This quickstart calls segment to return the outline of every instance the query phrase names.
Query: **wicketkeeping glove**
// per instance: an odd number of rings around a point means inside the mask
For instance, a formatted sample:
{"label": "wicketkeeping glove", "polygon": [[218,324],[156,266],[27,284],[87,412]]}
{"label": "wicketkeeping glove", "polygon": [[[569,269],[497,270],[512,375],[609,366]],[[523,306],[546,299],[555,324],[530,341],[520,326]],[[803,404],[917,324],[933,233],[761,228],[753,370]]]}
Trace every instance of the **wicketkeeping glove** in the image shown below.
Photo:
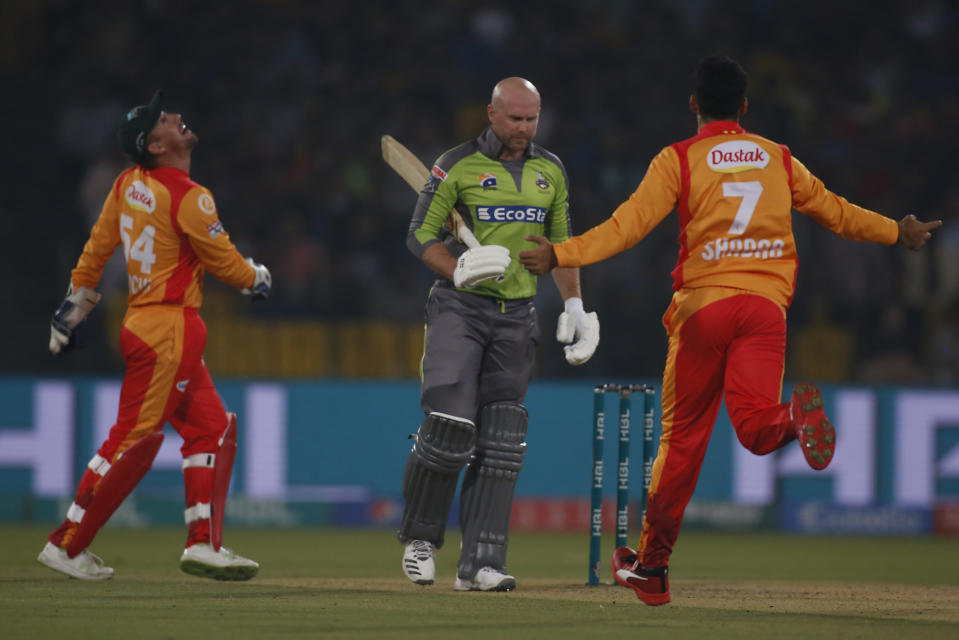
{"label": "wicketkeeping glove", "polygon": [[599,323],[597,314],[593,312],[585,313],[581,298],[572,297],[565,300],[565,310],[560,314],[558,319],[556,337],[559,342],[570,344],[564,348],[566,360],[570,365],[579,365],[589,361],[599,343]]}
{"label": "wicketkeeping glove", "polygon": [[245,295],[252,295],[254,301],[259,300],[263,300],[267,298],[272,286],[272,278],[268,269],[263,265],[257,263],[251,258],[247,256],[246,261],[255,271],[255,280],[251,287],[242,289],[241,293]]}
{"label": "wicketkeeping glove", "polygon": [[472,288],[484,279],[495,278],[500,282],[510,263],[510,255],[508,249],[499,245],[486,245],[467,250],[459,256],[453,275],[454,286],[464,288]]}
{"label": "wicketkeeping glove", "polygon": [[76,329],[86,318],[101,298],[101,294],[86,287],[80,287],[74,292],[72,282],[68,288],[66,297],[54,313],[51,322],[51,335],[49,343],[49,349],[53,355],[61,355],[76,346]]}

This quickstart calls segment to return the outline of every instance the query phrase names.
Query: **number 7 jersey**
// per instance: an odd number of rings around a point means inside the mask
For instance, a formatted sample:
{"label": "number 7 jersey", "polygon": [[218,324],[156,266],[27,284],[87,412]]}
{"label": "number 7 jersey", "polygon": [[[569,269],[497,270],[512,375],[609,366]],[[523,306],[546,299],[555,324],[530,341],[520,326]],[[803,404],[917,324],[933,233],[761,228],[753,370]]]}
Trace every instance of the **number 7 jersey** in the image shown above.
{"label": "number 7 jersey", "polygon": [[128,303],[130,307],[161,303],[198,308],[202,301],[202,283],[204,272],[209,271],[225,283],[238,288],[251,286],[255,276],[253,268],[246,263],[230,240],[219,219],[213,197],[208,189],[192,181],[187,173],[179,169],[164,167],[150,170],[137,165],[121,173],[114,183],[71,277],[74,286],[94,287],[99,280],[104,266],[118,245],[122,244],[126,260],[129,290]]}
{"label": "number 7 jersey", "polygon": [[798,261],[791,223],[792,208],[812,217],[816,222],[844,238],[892,244],[898,240],[898,225],[894,220],[855,205],[826,189],[821,181],[791,155],[787,147],[747,132],[735,122],[721,121],[704,125],[696,136],[665,148],[654,158],[637,190],[604,223],[555,247],[559,266],[581,266],[597,262],[635,245],[675,208],[679,218],[679,257],[673,273],[674,290],[689,287],[720,286],[746,290],[762,295],[787,308],[793,296]]}

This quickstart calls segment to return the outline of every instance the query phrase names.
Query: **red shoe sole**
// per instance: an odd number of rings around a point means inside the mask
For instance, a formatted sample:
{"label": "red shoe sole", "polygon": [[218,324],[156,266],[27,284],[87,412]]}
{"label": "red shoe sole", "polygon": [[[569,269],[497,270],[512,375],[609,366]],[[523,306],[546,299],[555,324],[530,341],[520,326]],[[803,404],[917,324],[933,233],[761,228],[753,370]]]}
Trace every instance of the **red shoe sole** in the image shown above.
{"label": "red shoe sole", "polygon": [[638,599],[649,606],[657,606],[669,603],[671,599],[669,590],[663,593],[654,593],[646,591],[642,588],[648,579],[642,577],[630,578],[623,580],[615,573],[615,580],[621,585],[633,589]]}
{"label": "red shoe sole", "polygon": [[828,466],[835,454],[836,435],[834,427],[825,415],[821,393],[816,386],[808,383],[798,383],[794,388],[792,396],[792,408],[796,434],[807,462],[815,470],[822,470]]}

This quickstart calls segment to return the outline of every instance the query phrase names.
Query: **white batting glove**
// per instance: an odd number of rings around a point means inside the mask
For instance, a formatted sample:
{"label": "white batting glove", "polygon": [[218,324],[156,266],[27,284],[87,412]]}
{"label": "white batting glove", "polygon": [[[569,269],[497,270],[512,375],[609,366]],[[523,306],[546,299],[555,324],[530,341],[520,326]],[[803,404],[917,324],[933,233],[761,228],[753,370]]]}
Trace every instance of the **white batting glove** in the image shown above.
{"label": "white batting glove", "polygon": [[581,298],[572,297],[565,300],[565,310],[559,314],[557,326],[556,337],[559,342],[569,344],[564,349],[567,362],[572,365],[579,365],[589,361],[599,343],[599,323],[597,314],[593,312],[585,313]]}
{"label": "white batting glove", "polygon": [[80,287],[74,292],[72,281],[68,288],[67,295],[53,315],[51,322],[51,335],[48,347],[52,355],[60,355],[74,346],[72,341],[76,327],[82,323],[100,300],[101,294],[86,287]]}
{"label": "white batting glove", "polygon": [[508,249],[499,245],[486,245],[467,250],[459,256],[453,275],[454,286],[461,288],[472,288],[482,281],[491,278],[497,278],[500,282],[510,263],[510,257]]}
{"label": "white batting glove", "polygon": [[241,293],[245,295],[252,295],[253,300],[262,300],[267,298],[272,286],[272,278],[268,269],[263,265],[257,263],[251,258],[247,256],[246,261],[255,271],[255,280],[251,287],[242,289]]}

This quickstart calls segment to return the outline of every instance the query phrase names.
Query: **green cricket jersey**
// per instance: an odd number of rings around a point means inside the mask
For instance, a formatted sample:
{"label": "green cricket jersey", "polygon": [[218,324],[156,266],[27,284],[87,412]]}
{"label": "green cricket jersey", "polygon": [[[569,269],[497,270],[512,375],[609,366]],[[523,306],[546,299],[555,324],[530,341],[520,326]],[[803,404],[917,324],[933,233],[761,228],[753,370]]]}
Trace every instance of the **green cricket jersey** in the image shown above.
{"label": "green cricket jersey", "polygon": [[446,225],[452,208],[457,208],[482,245],[496,244],[508,248],[512,259],[502,282],[488,279],[465,291],[501,299],[531,298],[536,292],[537,276],[531,274],[518,262],[519,251],[536,246],[523,238],[528,234],[545,235],[553,244],[569,239],[568,189],[565,169],[557,156],[532,142],[524,157],[514,161],[497,160],[502,145],[489,127],[479,137],[447,151],[436,162],[415,207],[407,238],[407,246],[418,257],[434,242],[444,242],[455,257],[467,249],[454,238]]}

